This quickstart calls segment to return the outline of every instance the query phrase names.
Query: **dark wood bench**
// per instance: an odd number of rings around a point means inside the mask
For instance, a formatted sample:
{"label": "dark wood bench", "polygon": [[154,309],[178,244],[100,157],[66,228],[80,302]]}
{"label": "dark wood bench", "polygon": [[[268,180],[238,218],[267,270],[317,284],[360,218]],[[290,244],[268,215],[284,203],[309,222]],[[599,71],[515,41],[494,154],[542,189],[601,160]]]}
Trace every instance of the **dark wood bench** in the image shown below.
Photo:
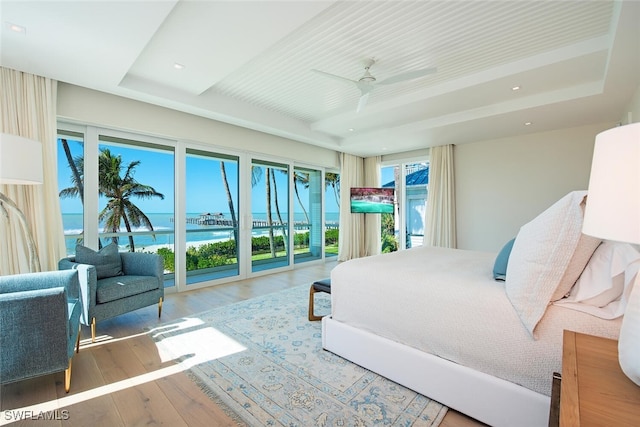
{"label": "dark wood bench", "polygon": [[309,321],[314,321],[321,320],[322,316],[316,316],[314,313],[314,297],[315,293],[320,292],[331,293],[331,279],[327,278],[313,282],[310,288],[309,299],[309,310],[308,317]]}

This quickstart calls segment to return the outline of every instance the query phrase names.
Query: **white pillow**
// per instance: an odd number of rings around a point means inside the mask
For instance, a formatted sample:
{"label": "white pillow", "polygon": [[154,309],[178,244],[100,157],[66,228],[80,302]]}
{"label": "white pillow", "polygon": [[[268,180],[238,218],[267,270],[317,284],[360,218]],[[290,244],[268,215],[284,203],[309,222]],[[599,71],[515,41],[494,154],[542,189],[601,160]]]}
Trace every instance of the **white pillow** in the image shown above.
{"label": "white pillow", "polygon": [[[505,286],[507,295],[525,327],[535,337],[534,330],[566,273],[582,235],[583,205],[587,191],[575,191],[568,194],[521,228],[516,238],[508,263]],[[580,273],[579,271],[573,280],[575,281]]]}
{"label": "white pillow", "polygon": [[584,270],[587,264],[596,250],[602,242],[601,239],[583,234],[582,233],[565,272],[551,298],[551,301],[556,301],[567,296]]}
{"label": "white pillow", "polygon": [[629,244],[606,241],[596,250],[584,271],[567,297],[553,304],[588,313],[604,319],[615,319],[624,313],[631,284],[640,266],[640,253]]}

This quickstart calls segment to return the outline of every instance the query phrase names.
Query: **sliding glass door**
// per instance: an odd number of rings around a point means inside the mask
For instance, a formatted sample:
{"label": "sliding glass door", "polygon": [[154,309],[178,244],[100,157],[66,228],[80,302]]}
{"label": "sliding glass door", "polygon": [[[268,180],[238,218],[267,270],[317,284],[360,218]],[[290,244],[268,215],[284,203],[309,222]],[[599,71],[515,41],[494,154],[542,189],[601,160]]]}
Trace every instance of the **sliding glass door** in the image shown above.
{"label": "sliding glass door", "polygon": [[76,244],[84,244],[84,134],[79,132],[60,131],[58,135],[58,161],[57,165],[60,202],[64,231],[66,255],[74,255]]}
{"label": "sliding glass door", "polygon": [[321,171],[309,168],[295,167],[293,180],[295,197],[294,202],[294,262],[298,263],[322,259],[322,241],[323,237],[322,222],[322,202],[323,184]]}
{"label": "sliding glass door", "polygon": [[338,253],[340,177],[337,173],[279,158],[255,158],[250,154],[188,141],[178,141],[91,126],[64,124],[58,132],[58,180],[67,254],[72,256],[78,243],[97,250],[109,244],[116,244],[121,252],[130,251],[156,253],[164,257],[165,285],[182,291],[291,268],[304,262],[321,261]]}
{"label": "sliding glass door", "polygon": [[251,272],[257,272],[284,267],[290,265],[289,216],[289,165],[259,160],[253,160],[251,166]]}
{"label": "sliding glass door", "polygon": [[238,193],[239,189],[239,157],[186,148],[186,257],[187,285],[201,282],[240,275],[239,249],[239,214],[240,210]]}

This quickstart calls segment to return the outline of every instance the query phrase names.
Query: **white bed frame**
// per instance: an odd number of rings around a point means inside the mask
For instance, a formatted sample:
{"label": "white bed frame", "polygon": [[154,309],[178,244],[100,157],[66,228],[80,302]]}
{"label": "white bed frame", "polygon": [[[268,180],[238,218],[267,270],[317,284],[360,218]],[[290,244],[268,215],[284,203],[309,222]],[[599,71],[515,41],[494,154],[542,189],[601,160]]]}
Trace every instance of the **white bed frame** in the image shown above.
{"label": "white bed frame", "polygon": [[323,348],[436,401],[489,425],[497,427],[539,427],[548,425],[550,402],[550,397],[541,394],[513,383],[485,374],[455,363],[334,320],[329,316],[322,318],[322,336]]}

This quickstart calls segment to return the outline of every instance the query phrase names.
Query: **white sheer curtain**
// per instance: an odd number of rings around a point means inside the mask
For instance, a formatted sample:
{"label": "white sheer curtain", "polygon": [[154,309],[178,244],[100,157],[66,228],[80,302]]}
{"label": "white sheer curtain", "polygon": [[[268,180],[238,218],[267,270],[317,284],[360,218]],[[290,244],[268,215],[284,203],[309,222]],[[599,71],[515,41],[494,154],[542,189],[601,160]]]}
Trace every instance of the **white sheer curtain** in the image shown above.
{"label": "white sheer curtain", "polygon": [[[381,247],[381,216],[378,214],[364,214],[365,228],[365,237],[364,256],[376,255],[380,253]],[[375,156],[364,159],[364,187],[379,187],[381,184],[381,173],[380,168],[381,156]]]}
{"label": "white sheer curtain", "polygon": [[340,224],[338,261],[346,261],[350,259],[373,255],[380,253],[380,215],[350,214],[350,188],[355,187],[362,187],[367,186],[376,187],[380,185],[380,157],[371,157],[366,159],[341,152],[341,165],[340,184],[341,188],[340,199]]}
{"label": "white sheer curtain", "polygon": [[433,246],[438,246],[452,248],[456,248],[456,216],[454,170],[454,145],[432,147],[430,151],[429,190],[427,209],[426,244]]}
{"label": "white sheer curtain", "polygon": [[350,189],[353,187],[360,187],[364,185],[364,163],[363,158],[351,155],[345,153],[341,153],[340,158],[341,163],[340,180],[340,185],[341,189],[340,194],[340,215],[339,246],[338,261],[346,261],[351,259],[360,257],[365,240],[365,231],[364,214],[350,214]]}
{"label": "white sheer curtain", "polygon": [[[5,68],[0,66],[0,103],[1,107],[0,132],[18,135],[41,142],[43,150],[44,183],[40,185],[21,186],[17,185],[0,185],[0,191],[13,200],[24,213],[31,228],[42,270],[56,270],[58,261],[65,253],[62,220],[58,196],[56,148],[56,111],[57,81]],[[18,221],[9,214],[9,218],[0,214],[0,275],[16,274],[29,272],[27,243]]]}

